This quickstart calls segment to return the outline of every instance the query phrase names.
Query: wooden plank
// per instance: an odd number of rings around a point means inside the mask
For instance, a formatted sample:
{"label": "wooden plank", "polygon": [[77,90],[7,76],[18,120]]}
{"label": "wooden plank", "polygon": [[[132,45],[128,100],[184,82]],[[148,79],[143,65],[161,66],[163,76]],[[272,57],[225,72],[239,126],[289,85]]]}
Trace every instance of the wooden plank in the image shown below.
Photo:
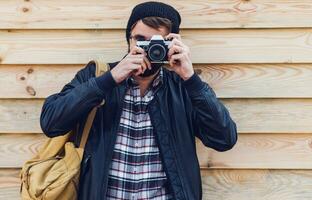
{"label": "wooden plank", "polygon": [[[312,50],[311,46],[312,42],[312,29],[259,29],[255,30],[249,29],[245,30],[239,29],[237,30],[183,30],[181,33],[183,40],[191,49],[192,59],[193,63],[312,63]],[[84,64],[91,59],[101,57],[108,62],[120,60],[125,54],[127,49],[124,31],[118,30],[31,30],[2,30],[0,33],[0,63],[5,64]]]}
{"label": "wooden plank", "polygon": [[225,105],[229,110],[234,120],[237,124],[239,132],[244,133],[312,133],[312,125],[311,121],[312,117],[312,99],[228,99],[223,100]]}
{"label": "wooden plank", "polygon": [[0,163],[0,168],[17,168],[22,166],[24,162],[32,157],[38,151],[40,147],[47,138],[44,134],[0,134],[0,156],[1,154]]}
{"label": "wooden plank", "polygon": [[220,64],[218,65],[196,65],[195,69],[200,75],[203,80],[209,83],[209,84],[214,90],[219,98],[312,98],[312,90],[309,88],[312,84],[312,66],[309,64],[232,64],[224,65]]}
{"label": "wooden plank", "polygon": [[[312,92],[310,88],[312,84],[312,64],[227,64],[209,65],[202,64],[193,66],[198,74],[199,73],[203,80],[209,83],[216,93],[219,98],[312,98]],[[0,98],[45,98],[49,95],[60,91],[62,87],[72,79],[77,71],[85,66],[83,65],[0,65],[0,94]]]}
{"label": "wooden plank", "polygon": [[266,168],[275,169],[311,169],[312,163],[312,159],[311,155],[312,149],[312,134],[240,134],[236,145],[230,151],[224,152],[220,152],[207,148],[197,139],[197,152],[201,167],[214,168],[224,168],[231,169],[229,168],[268,169]]}
{"label": "wooden plank", "polygon": [[71,81],[74,77],[77,71],[84,67],[80,65],[21,65],[0,65],[0,85],[2,86],[0,89],[0,98],[45,98],[51,94],[59,92],[63,87],[67,83]]}
{"label": "wooden plank", "polygon": [[19,181],[19,175],[21,168],[7,168],[9,169],[4,168],[0,168],[0,188],[16,186]]}
{"label": "wooden plank", "polygon": [[3,29],[0,33],[0,63],[5,64],[85,64],[90,60],[95,58],[102,57],[108,62],[111,61],[115,61],[122,58],[125,54],[127,50],[125,35],[120,31],[79,30],[47,30],[49,31],[41,30],[10,30],[4,31]]}
{"label": "wooden plank", "polygon": [[[60,0],[50,1],[39,0],[25,1],[12,0],[10,1],[0,1],[0,16],[1,20],[0,25],[1,29],[80,29],[96,29],[125,28],[132,8],[143,0],[135,0],[127,1],[121,0],[109,1],[91,0],[87,2],[80,0],[69,0],[65,2]],[[178,9],[182,17],[181,28],[250,28],[311,27],[312,25],[311,19],[312,15],[311,0],[294,1],[286,0],[255,0],[251,1],[239,0],[235,1],[231,0],[201,0],[191,1],[167,0],[166,3],[170,4]]]}
{"label": "wooden plank", "polygon": [[[312,194],[311,190],[312,184],[312,170],[201,170],[202,180],[203,200],[281,200],[309,200]],[[20,200],[19,193],[20,180],[18,176],[20,169],[0,169],[0,199],[7,200],[7,199],[14,200]]]}
{"label": "wooden plank", "polygon": [[20,180],[19,176],[20,168],[14,169],[6,169],[0,168],[0,200],[19,200],[21,199],[19,194],[20,188]]}
{"label": "wooden plank", "polygon": [[[230,112],[232,117],[237,124],[239,132],[244,133],[312,133],[312,126],[311,122],[312,116],[312,99],[224,99],[223,101]],[[2,99],[0,102],[0,133],[41,133],[42,131],[39,124],[39,120],[41,109],[43,104],[43,100],[22,100]]]}
{"label": "wooden plank", "polygon": [[[312,151],[312,134],[240,134],[238,141],[232,150],[225,152],[218,152],[206,147],[197,138],[197,152],[201,168],[229,169],[231,168],[242,169],[311,169],[312,163],[311,151]],[[40,147],[40,145],[48,138],[43,134],[0,134],[0,168],[16,168],[21,167],[23,163],[34,155]]]}
{"label": "wooden plank", "polygon": [[202,173],[203,199],[206,200],[307,200],[311,199],[312,191],[311,193],[312,183],[312,170],[203,170]]}
{"label": "wooden plank", "polygon": [[40,127],[40,119],[39,121],[42,106],[44,101],[40,100],[4,100],[0,100],[0,133],[41,133],[42,131]]}

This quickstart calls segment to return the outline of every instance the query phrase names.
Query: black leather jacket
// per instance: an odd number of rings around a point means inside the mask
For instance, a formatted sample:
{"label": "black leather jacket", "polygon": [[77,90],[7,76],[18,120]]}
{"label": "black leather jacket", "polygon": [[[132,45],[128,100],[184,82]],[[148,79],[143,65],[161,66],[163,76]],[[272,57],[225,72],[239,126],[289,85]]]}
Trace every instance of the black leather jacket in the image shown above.
{"label": "black leather jacket", "polygon": [[[202,199],[202,192],[200,168],[196,152],[195,137],[199,138],[205,146],[212,148],[218,151],[225,151],[231,149],[237,141],[237,134],[236,125],[232,120],[228,111],[216,97],[212,89],[195,74],[185,82],[174,72],[164,69],[164,82],[148,106],[148,110],[155,132],[165,170],[170,183],[170,188],[176,200],[197,200]],[[40,118],[40,124],[43,131],[49,138],[65,134],[78,124],[84,124],[91,109],[105,99],[105,105],[100,107],[95,117],[85,149],[81,169],[78,200],[101,200],[105,199],[108,176],[108,172],[116,137],[116,132],[121,114],[122,104],[127,82],[125,81],[117,85],[109,72],[100,77],[103,84],[99,85],[97,81],[99,77],[95,77],[95,65],[91,61],[77,73],[70,83],[66,84],[61,91],[46,98],[42,110]],[[74,142],[78,145],[84,126],[80,126]],[[109,63],[111,68],[119,62],[115,63]]]}

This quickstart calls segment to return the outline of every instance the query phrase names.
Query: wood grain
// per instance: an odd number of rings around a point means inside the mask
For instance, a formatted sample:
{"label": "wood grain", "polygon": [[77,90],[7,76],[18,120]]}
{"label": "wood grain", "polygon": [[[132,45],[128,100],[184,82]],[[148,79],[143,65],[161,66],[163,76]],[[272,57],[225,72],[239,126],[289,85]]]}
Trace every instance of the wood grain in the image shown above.
{"label": "wood grain", "polygon": [[225,65],[219,64],[216,65],[213,64],[209,65],[195,65],[195,70],[200,74],[201,78],[213,88],[219,98],[312,98],[312,91],[310,88],[312,85],[312,66],[309,64],[229,64]]}
{"label": "wood grain", "polygon": [[[222,100],[230,112],[232,117],[237,124],[239,132],[244,133],[312,133],[312,126],[311,122],[312,116],[312,99],[224,99]],[[7,99],[0,99],[0,133],[41,133],[42,131],[40,127],[39,121],[43,100],[33,100],[21,99],[17,100]]]}
{"label": "wood grain", "polygon": [[[132,8],[143,0],[131,0],[126,1],[122,0],[109,1],[91,0],[87,2],[80,0],[67,0],[66,2],[59,0],[51,1],[37,0],[25,1],[11,0],[8,2],[4,1],[0,1],[0,28],[5,29],[108,29],[112,28],[125,29]],[[190,1],[168,0],[163,1],[173,6],[178,9],[182,17],[181,28],[270,28],[293,27],[312,27],[311,19],[312,15],[311,0],[292,1],[288,0],[254,0],[250,1],[240,0],[202,0]]]}
{"label": "wood grain", "polygon": [[83,65],[0,65],[0,85],[2,86],[0,89],[0,98],[45,98],[51,94],[59,92],[63,87],[64,85],[72,80],[77,72],[85,66]]}
{"label": "wood grain", "polygon": [[[193,63],[312,63],[312,29],[258,29],[254,30],[248,29],[239,29],[227,30],[222,29],[220,30],[183,30],[181,33],[183,40],[191,49],[191,56]],[[120,60],[126,53],[127,49],[124,31],[118,30],[6,30],[0,30],[0,64],[85,64],[91,59],[101,57],[108,62]]]}
{"label": "wood grain", "polygon": [[312,170],[203,170],[202,173],[203,199],[206,200],[311,200],[312,176]]}
{"label": "wood grain", "polygon": [[40,100],[29,100],[31,101],[25,100],[0,100],[0,133],[41,133],[42,131],[40,127],[40,119],[39,121],[42,106],[44,101]]}
{"label": "wood grain", "polygon": [[0,156],[1,154],[0,163],[0,168],[17,168],[22,166],[25,161],[33,157],[40,147],[47,138],[44,134],[0,134]]}
{"label": "wood grain", "polygon": [[[310,169],[312,164],[312,159],[311,155],[312,151],[312,134],[301,134],[239,134],[238,141],[234,148],[226,152],[218,152],[212,149],[205,147],[197,138],[197,152],[201,168],[228,169],[280,169]],[[21,167],[23,163],[34,155],[47,138],[43,133],[39,134],[11,134],[0,134],[0,168],[16,168]]]}
{"label": "wood grain", "polygon": [[[312,64],[215,64],[198,64],[194,66],[195,70],[201,77],[205,81],[213,88],[219,98],[312,98],[312,93],[311,87],[312,83]],[[0,65],[0,94],[0,98],[45,98],[51,94],[59,92],[64,85],[70,81],[78,70],[82,69],[86,65]]]}
{"label": "wood grain", "polygon": [[225,105],[229,110],[235,122],[237,123],[239,132],[244,133],[312,133],[312,125],[311,121],[312,117],[312,99],[224,99],[223,101]]}
{"label": "wood grain", "polygon": [[19,194],[20,188],[20,180],[19,176],[20,168],[15,168],[17,169],[12,168],[8,169],[0,168],[0,200],[19,200],[21,199]]}
{"label": "wood grain", "polygon": [[[215,170],[201,170],[202,178],[203,200],[284,200],[310,200],[312,183],[312,170]],[[20,180],[18,176],[20,169],[0,169],[0,200],[20,200],[19,191]]]}
{"label": "wood grain", "polygon": [[[197,139],[196,141],[201,170],[204,200],[310,200],[312,195],[312,71],[312,0],[293,1],[289,0],[202,0],[189,1],[169,0],[164,2],[172,5],[180,11],[182,17],[181,32],[183,40],[191,49],[192,60],[197,73],[214,89],[217,95],[229,110],[238,127],[239,135],[238,141],[234,148],[226,152],[218,152],[206,147]],[[0,200],[12,200],[19,199],[19,171],[23,163],[34,155],[47,138],[41,131],[39,119],[44,98],[59,91],[89,60],[101,57],[108,62],[119,61],[126,53],[125,27],[132,7],[144,0],[125,0],[105,1],[95,0],[85,1],[79,0],[55,1],[37,0],[11,1],[0,1],[0,160]]]}
{"label": "wood grain", "polygon": [[234,148],[226,152],[220,152],[207,148],[197,139],[197,147],[198,157],[200,161],[200,166],[210,168],[224,168],[231,169],[237,168],[272,169],[311,169],[312,163],[312,159],[311,155],[312,151],[312,134],[239,134],[238,141]]}

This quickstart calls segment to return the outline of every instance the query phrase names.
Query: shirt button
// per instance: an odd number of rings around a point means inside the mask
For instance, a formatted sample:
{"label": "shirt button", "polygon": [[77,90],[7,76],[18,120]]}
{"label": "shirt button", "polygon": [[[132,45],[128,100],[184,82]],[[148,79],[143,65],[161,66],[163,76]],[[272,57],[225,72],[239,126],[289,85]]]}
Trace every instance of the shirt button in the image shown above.
{"label": "shirt button", "polygon": [[137,172],[137,167],[134,167],[134,170],[132,171]]}
{"label": "shirt button", "polygon": [[138,147],[138,143],[136,141],[135,146],[136,147]]}

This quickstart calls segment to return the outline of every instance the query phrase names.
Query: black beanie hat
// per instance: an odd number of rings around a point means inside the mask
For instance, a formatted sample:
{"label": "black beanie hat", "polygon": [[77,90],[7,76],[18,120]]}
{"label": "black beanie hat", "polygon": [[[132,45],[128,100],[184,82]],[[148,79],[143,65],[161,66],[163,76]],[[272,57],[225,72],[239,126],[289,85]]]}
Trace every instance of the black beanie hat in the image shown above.
{"label": "black beanie hat", "polygon": [[150,2],[141,3],[134,7],[131,14],[127,24],[126,34],[126,38],[129,45],[129,41],[130,33],[132,25],[136,23],[137,21],[146,17],[160,17],[168,19],[172,22],[172,28],[171,32],[174,33],[179,33],[179,27],[181,23],[181,17],[179,13],[176,9],[171,6],[164,3],[152,1],[148,1]]}

